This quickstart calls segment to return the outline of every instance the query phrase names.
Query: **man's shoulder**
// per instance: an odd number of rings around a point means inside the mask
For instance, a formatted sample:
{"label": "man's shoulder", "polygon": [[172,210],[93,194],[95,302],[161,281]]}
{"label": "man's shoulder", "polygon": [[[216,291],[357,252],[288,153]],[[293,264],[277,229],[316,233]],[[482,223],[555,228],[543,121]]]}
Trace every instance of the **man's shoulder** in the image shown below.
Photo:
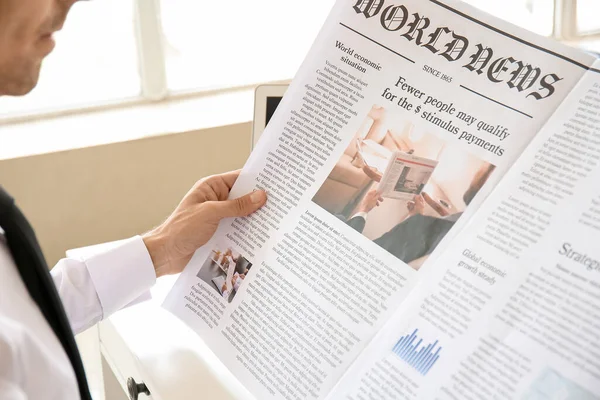
{"label": "man's shoulder", "polygon": [[406,219],[406,221],[426,223],[452,222],[451,221],[445,218],[441,217],[437,217],[429,215],[420,214],[416,214]]}

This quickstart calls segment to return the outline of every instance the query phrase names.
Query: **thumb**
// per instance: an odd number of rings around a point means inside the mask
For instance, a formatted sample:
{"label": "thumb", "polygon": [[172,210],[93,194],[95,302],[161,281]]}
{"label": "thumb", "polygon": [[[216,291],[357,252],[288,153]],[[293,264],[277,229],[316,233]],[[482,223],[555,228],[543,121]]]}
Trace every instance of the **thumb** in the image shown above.
{"label": "thumb", "polygon": [[214,206],[217,214],[220,218],[237,217],[246,216],[256,211],[265,204],[267,197],[265,192],[261,190],[255,191],[239,198],[231,200],[216,202]]}

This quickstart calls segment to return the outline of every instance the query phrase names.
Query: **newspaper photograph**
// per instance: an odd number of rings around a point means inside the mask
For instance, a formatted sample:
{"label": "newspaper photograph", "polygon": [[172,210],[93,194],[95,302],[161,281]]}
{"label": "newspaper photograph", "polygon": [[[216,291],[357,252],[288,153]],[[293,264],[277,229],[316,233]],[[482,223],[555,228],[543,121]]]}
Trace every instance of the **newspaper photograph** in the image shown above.
{"label": "newspaper photograph", "polygon": [[471,154],[462,147],[433,133],[430,127],[416,126],[407,113],[374,105],[365,118],[359,129],[312,200],[316,204],[416,270],[420,267],[458,220],[494,171],[495,166]]}
{"label": "newspaper photograph", "polygon": [[226,245],[222,247],[216,245],[206,259],[201,268],[198,272],[197,277],[213,288],[230,303],[233,299],[238,291],[246,276],[252,267],[252,263],[242,255]]}

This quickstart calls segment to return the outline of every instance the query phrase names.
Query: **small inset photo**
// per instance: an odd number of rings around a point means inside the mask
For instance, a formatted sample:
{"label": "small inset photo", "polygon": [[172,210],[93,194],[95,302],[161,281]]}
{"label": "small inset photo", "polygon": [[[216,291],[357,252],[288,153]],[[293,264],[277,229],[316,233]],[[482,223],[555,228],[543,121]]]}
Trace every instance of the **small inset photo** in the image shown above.
{"label": "small inset photo", "polygon": [[236,294],[251,268],[252,264],[241,254],[229,246],[223,246],[215,245],[211,252],[204,262],[197,275],[200,279],[217,291],[226,301],[231,302]]}
{"label": "small inset photo", "polygon": [[374,104],[349,144],[313,198],[313,202],[334,216],[349,228],[355,230],[415,270],[419,270],[438,245],[459,220],[495,170],[495,166],[466,150],[446,128],[414,123],[414,116]]}

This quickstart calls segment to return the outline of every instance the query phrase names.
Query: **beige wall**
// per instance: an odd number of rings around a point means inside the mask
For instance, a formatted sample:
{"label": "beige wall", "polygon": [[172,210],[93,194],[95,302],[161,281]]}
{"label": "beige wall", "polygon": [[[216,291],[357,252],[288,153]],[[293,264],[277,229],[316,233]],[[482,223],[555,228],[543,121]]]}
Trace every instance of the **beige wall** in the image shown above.
{"label": "beige wall", "polygon": [[65,253],[67,249],[124,238],[146,231],[159,223],[166,217],[196,180],[208,175],[242,167],[250,151],[251,123],[245,123],[200,131],[167,135],[120,143],[36,156],[0,161],[0,183],[15,199],[35,229],[48,263],[52,267]]}

